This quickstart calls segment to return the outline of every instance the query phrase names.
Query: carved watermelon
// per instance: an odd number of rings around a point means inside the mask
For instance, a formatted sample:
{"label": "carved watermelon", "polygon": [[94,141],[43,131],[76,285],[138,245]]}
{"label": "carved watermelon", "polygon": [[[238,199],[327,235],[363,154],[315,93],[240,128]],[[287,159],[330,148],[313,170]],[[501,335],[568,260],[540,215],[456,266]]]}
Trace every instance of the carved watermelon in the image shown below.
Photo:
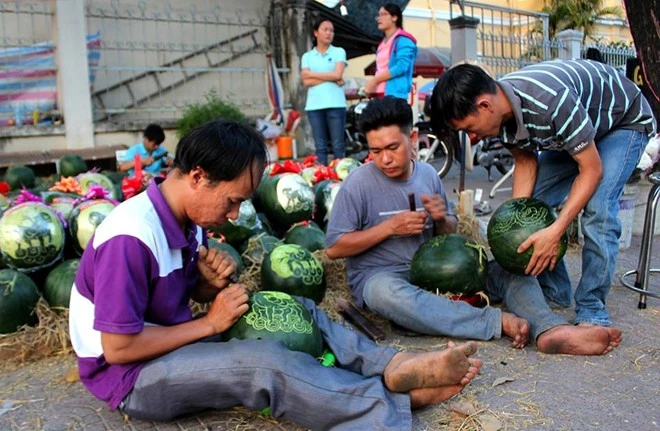
{"label": "carved watermelon", "polygon": [[318,303],[323,299],[326,287],[324,270],[320,261],[308,250],[296,244],[282,244],[274,248],[271,253],[266,255],[261,266],[261,274],[262,290],[268,290],[279,291],[294,295],[307,297]]}
{"label": "carved watermelon", "polygon": [[229,340],[234,338],[241,339],[261,339],[282,341],[290,350],[308,353],[316,358],[320,357],[323,351],[323,340],[319,329],[310,312],[297,300],[286,293],[270,291],[260,291],[252,294],[248,302],[249,310],[228,330],[223,335],[224,339]]}
{"label": "carved watermelon", "polygon": [[73,210],[69,219],[69,226],[70,234],[73,240],[76,251],[80,256],[83,252],[97,227],[115,207],[115,203],[106,199],[93,199],[78,204]]}
{"label": "carved watermelon", "polygon": [[109,193],[108,197],[111,199],[116,199],[118,198],[115,185],[108,177],[99,173],[92,172],[89,172],[78,175],[77,179],[80,185],[81,193],[83,196],[87,193],[92,186],[96,185],[100,186]]}
{"label": "carved watermelon", "polygon": [[335,200],[338,192],[341,186],[341,182],[337,180],[325,180],[320,182],[314,187],[315,199],[315,207],[313,219],[322,229],[325,229]]}
{"label": "carved watermelon", "polygon": [[61,257],[64,249],[64,243],[65,233],[63,224],[56,212],[51,208],[39,202],[27,202],[8,208],[0,219],[0,252],[5,263],[10,267],[25,272],[32,272],[51,265]]}
{"label": "carved watermelon", "polygon": [[[533,253],[533,246],[529,248],[523,253],[517,253],[518,247],[532,234],[552,224],[556,219],[556,212],[543,201],[533,198],[516,198],[504,202],[493,214],[488,224],[487,235],[490,248],[495,260],[504,268],[513,273],[523,275]],[[563,259],[568,243],[568,237],[565,233],[561,239],[556,261]]]}
{"label": "carved watermelon", "polygon": [[314,207],[314,193],[311,188],[299,174],[285,173],[265,178],[260,184],[253,199],[256,208],[264,213],[269,221],[277,227],[285,230],[295,223],[311,219]]}

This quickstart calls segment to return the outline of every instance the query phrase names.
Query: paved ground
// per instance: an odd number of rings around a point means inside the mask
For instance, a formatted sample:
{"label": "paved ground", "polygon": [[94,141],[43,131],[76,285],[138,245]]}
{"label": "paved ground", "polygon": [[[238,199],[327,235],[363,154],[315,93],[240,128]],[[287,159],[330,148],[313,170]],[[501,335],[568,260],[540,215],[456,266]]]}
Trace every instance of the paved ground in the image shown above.
{"label": "paved ground", "polygon": [[[623,345],[605,357],[577,357],[538,354],[533,345],[521,350],[510,349],[507,339],[480,343],[480,356],[485,362],[481,375],[452,403],[415,412],[414,430],[472,430],[476,429],[539,430],[653,430],[660,429],[660,312],[660,300],[649,298],[647,310],[637,310],[638,295],[622,287],[617,280],[608,299],[613,319],[624,332]],[[211,412],[184,418],[166,424],[137,421],[126,421],[117,413],[110,411],[86,392],[80,383],[66,375],[75,367],[73,357],[67,356],[47,359],[19,367],[0,368],[0,430],[299,430],[293,425],[239,410],[225,413]],[[444,345],[447,339],[434,337],[409,337],[396,332],[389,332],[386,342],[404,347],[426,349]],[[634,235],[632,246],[620,253],[617,266],[617,275],[636,266],[641,237]],[[486,197],[489,186],[482,167],[466,176],[466,188],[482,187]],[[573,249],[565,256],[574,279],[580,274],[579,250]],[[660,236],[656,236],[653,267],[660,267]],[[446,179],[448,190],[456,188],[458,172],[455,168]],[[493,209],[506,198],[509,192],[501,192],[491,202]],[[652,288],[660,292],[660,276],[652,280]],[[468,416],[451,412],[450,404],[452,409],[475,414]],[[572,310],[562,311],[569,320],[572,316]]]}

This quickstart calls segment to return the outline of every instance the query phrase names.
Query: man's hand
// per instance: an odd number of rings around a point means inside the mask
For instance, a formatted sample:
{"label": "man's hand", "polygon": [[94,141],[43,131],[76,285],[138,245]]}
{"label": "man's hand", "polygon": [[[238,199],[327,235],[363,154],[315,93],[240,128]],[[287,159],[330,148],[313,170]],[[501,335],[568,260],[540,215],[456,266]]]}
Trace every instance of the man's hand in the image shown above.
{"label": "man's hand", "polygon": [[423,205],[425,209],[428,213],[431,218],[436,222],[443,222],[447,214],[447,209],[445,201],[440,195],[420,195]]}
{"label": "man's hand", "polygon": [[402,236],[409,235],[417,235],[423,232],[427,216],[426,212],[410,211],[407,211],[396,214],[387,221],[390,225],[391,236],[396,235]]}
{"label": "man's hand", "polygon": [[209,250],[205,246],[200,246],[199,251],[198,269],[203,280],[209,284],[219,289],[225,288],[229,283],[229,277],[235,272],[237,264],[231,256],[227,253],[213,248]]}
{"label": "man's hand", "polygon": [[557,232],[556,226],[551,225],[530,235],[520,246],[516,252],[522,253],[531,246],[534,247],[532,256],[528,265],[524,272],[529,275],[537,276],[547,269],[553,270],[557,262],[557,255],[559,248],[562,232]]}
{"label": "man's hand", "polygon": [[145,157],[147,158],[142,158],[141,161],[143,166],[148,166],[154,163],[154,158],[152,157]]}
{"label": "man's hand", "polygon": [[222,333],[231,327],[244,313],[248,311],[249,307],[247,303],[249,298],[247,292],[242,284],[233,284],[222,291],[221,290],[210,305],[207,314],[203,317],[213,329],[215,334]]}

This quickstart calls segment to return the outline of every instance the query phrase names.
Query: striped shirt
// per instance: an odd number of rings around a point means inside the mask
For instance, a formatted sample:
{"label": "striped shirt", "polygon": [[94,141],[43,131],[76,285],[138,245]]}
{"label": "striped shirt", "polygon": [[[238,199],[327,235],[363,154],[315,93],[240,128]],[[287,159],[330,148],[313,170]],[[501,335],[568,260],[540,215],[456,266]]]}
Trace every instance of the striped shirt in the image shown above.
{"label": "striped shirt", "polygon": [[504,76],[498,83],[511,104],[515,119],[505,125],[502,132],[502,141],[506,144],[533,151],[544,150],[566,151],[572,154],[578,153],[590,143],[598,140],[614,129],[635,129],[651,137],[655,132],[656,124],[649,104],[635,84],[610,66],[590,60],[556,60],[532,65]]}

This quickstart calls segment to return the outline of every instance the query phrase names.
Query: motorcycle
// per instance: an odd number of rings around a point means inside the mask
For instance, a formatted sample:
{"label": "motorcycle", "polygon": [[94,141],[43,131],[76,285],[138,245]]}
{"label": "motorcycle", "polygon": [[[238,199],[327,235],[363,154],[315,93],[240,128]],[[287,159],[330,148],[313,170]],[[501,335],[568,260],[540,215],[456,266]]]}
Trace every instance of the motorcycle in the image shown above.
{"label": "motorcycle", "polygon": [[346,155],[364,160],[368,154],[368,147],[366,138],[363,133],[359,130],[359,117],[364,109],[368,105],[368,100],[362,100],[362,99],[356,103],[349,106],[346,111],[345,134],[345,147]]}
{"label": "motorcycle", "polygon": [[[419,144],[418,157],[420,161],[431,163],[436,166],[439,177],[443,178],[450,170],[454,161],[460,164],[461,146],[458,133],[443,137],[438,137],[432,133],[429,122],[424,119],[424,114],[420,114],[420,120],[416,125],[419,131]],[[514,160],[512,155],[504,146],[499,138],[487,138],[470,147],[469,161],[466,165],[466,169],[471,171],[474,166],[482,166],[487,170],[489,181],[493,181],[491,171],[494,166],[503,176],[514,167]]]}

